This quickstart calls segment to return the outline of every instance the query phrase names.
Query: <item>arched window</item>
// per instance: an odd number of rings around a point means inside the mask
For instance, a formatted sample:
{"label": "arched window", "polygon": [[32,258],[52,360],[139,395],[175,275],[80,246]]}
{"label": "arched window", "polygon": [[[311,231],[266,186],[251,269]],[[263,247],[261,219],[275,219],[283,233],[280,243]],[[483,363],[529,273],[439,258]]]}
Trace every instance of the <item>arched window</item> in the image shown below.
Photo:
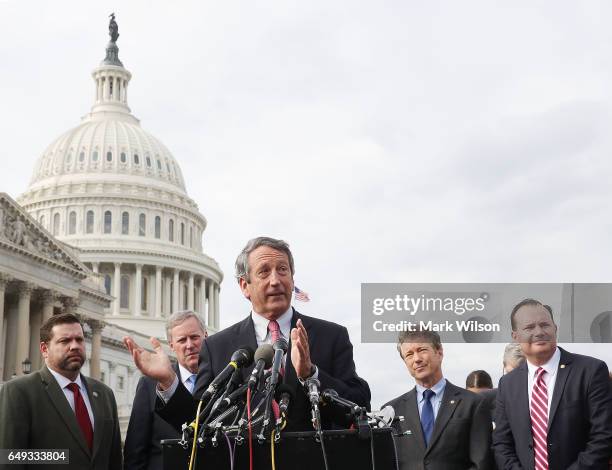
{"label": "arched window", "polygon": [[53,227],[52,234],[55,236],[59,235],[60,225],[60,215],[59,213],[55,213],[53,219]]}
{"label": "arched window", "polygon": [[156,216],[155,219],[155,237],[156,239],[160,239],[161,237],[161,218],[158,216]]}
{"label": "arched window", "polygon": [[97,150],[94,150],[93,154],[92,155],[92,159],[95,163],[98,159],[98,154]]}
{"label": "arched window", "polygon": [[110,151],[108,151],[106,155],[106,158],[107,162],[112,162],[112,152]]}
{"label": "arched window", "polygon": [[148,280],[147,278],[143,276],[142,279],[141,300],[141,311],[147,311],[148,305],[147,298],[148,300]]}
{"label": "arched window", "polygon": [[183,310],[187,310],[188,306],[188,288],[187,284],[184,284],[183,287]]}
{"label": "arched window", "polygon": [[168,237],[169,241],[172,242],[174,241],[174,221],[171,219],[170,218],[168,228],[169,232]]}
{"label": "arched window", "polygon": [[139,165],[139,158],[138,154],[135,153],[133,156],[134,162],[135,165]]}
{"label": "arched window", "polygon": [[107,295],[111,295],[111,276],[108,274],[107,273],[104,277],[104,284],[105,290]]}
{"label": "arched window", "polygon": [[112,230],[112,215],[111,211],[105,211],[104,216],[104,233],[106,234],[110,234]]}
{"label": "arched window", "polygon": [[88,210],[86,216],[86,233],[89,234],[93,233],[94,229],[94,213],[92,210]]}
{"label": "arched window", "polygon": [[180,241],[183,246],[185,243],[185,227],[184,223],[181,223],[180,230]]}
{"label": "arched window", "polygon": [[151,167],[151,160],[150,156],[147,155],[146,158],[146,162],[148,167]]}
{"label": "arched window", "polygon": [[129,309],[129,294],[130,280],[128,275],[121,275],[121,287],[120,304],[120,308]]}
{"label": "arched window", "polygon": [[121,152],[120,158],[122,163],[126,163],[127,159],[126,154],[125,152]]}
{"label": "arched window", "polygon": [[189,244],[190,248],[193,248],[193,227],[190,227],[190,231]]}
{"label": "arched window", "polygon": [[76,233],[76,213],[77,212],[73,211],[69,213],[69,235],[72,235]]}
{"label": "arched window", "polygon": [[128,235],[129,233],[129,213],[126,211],[122,213],[122,234],[124,235]]}
{"label": "arched window", "polygon": [[85,152],[83,151],[81,151],[79,155],[79,161],[82,162],[84,161],[85,157]]}
{"label": "arched window", "polygon": [[146,217],[144,213],[141,213],[139,216],[139,236],[145,236],[146,234]]}

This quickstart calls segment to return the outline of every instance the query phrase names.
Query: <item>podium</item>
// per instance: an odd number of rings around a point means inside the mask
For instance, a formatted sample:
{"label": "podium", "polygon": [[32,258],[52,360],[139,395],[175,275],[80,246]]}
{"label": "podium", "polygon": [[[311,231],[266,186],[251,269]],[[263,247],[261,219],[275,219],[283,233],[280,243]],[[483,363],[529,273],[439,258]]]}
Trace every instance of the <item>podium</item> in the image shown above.
{"label": "podium", "polygon": [[[323,431],[323,436],[328,464],[328,470],[343,470],[348,468],[355,470],[398,470],[397,457],[391,428],[373,428],[371,438],[360,440],[356,430],[333,430]],[[275,466],[277,470],[325,470],[321,444],[315,440],[316,433],[312,431],[282,433],[280,440],[274,444]],[[217,441],[216,448],[208,438],[202,447],[197,448],[196,470],[231,470],[230,449],[234,451],[234,470],[249,470],[249,444],[246,438],[241,445],[234,445],[233,437],[229,437],[230,446],[225,436],[221,435]],[[163,459],[163,470],[188,470],[191,447],[185,448],[176,439],[162,441]],[[260,445],[255,438],[253,444],[253,470],[266,470],[272,468],[271,449],[270,440]]]}

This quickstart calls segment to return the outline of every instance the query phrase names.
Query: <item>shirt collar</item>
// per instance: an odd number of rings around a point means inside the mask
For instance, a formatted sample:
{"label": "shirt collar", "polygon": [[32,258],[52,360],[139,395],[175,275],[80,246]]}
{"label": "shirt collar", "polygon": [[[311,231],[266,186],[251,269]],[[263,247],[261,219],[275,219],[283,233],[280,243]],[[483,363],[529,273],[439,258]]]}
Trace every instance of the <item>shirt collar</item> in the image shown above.
{"label": "shirt collar", "polygon": [[[49,367],[47,367],[49,371],[57,381],[61,389],[66,388],[72,381],[66,377]],[[83,383],[81,377],[80,372],[79,374],[74,382],[79,386],[80,391],[86,391]]]}
{"label": "shirt collar", "polygon": [[[435,398],[441,398],[443,394],[446,384],[446,380],[444,377],[435,384],[435,385],[430,388],[435,394]],[[420,402],[423,398],[423,392],[427,389],[419,384],[416,384],[417,396],[417,400]]]}
{"label": "shirt collar", "polygon": [[179,363],[178,365],[181,381],[184,385],[191,375],[195,375]]}
{"label": "shirt collar", "polygon": [[[257,342],[262,343],[265,341],[268,334],[268,326],[269,320],[253,310],[252,309],[251,314],[254,325]],[[290,334],[292,315],[293,317],[293,310],[291,305],[288,310],[276,319],[279,325],[282,336],[287,340],[289,340]]]}
{"label": "shirt collar", "polygon": [[541,367],[549,374],[549,378],[556,374],[560,361],[561,354],[559,348],[557,347],[554,353],[548,362],[540,366],[534,365],[527,360],[527,365],[530,378],[534,378],[536,372],[539,367]]}

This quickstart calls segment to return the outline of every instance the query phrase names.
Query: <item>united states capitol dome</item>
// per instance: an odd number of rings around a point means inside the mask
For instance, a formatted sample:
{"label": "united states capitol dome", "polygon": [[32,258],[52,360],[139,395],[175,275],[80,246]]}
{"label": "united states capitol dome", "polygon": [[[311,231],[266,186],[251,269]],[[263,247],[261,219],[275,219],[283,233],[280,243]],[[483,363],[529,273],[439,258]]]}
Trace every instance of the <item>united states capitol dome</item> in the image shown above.
{"label": "united states capitol dome", "polygon": [[219,326],[218,307],[219,286],[223,276],[217,262],[203,252],[202,238],[207,224],[197,205],[188,195],[179,165],[167,147],[143,128],[128,106],[128,90],[131,74],[119,60],[118,28],[113,15],[109,27],[110,41],[107,45],[105,58],[92,72],[94,84],[94,104],[79,125],[62,134],[47,147],[35,165],[30,185],[18,201],[34,218],[60,240],[76,248],[82,261],[103,278],[108,293],[116,298],[109,310],[109,319],[120,325],[163,337],[163,319],[173,311],[188,309],[208,314],[208,325],[214,330]]}

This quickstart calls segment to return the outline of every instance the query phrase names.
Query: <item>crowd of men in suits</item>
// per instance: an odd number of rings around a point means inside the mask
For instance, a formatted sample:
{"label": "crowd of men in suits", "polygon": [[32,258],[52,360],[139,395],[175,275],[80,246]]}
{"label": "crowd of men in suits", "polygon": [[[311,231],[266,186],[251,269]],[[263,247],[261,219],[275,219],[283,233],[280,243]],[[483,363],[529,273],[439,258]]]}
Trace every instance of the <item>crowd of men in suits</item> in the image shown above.
{"label": "crowd of men in suits", "polygon": [[[357,375],[347,328],[334,323],[304,315],[292,308],[294,259],[285,241],[260,236],[248,242],[236,260],[236,276],[243,295],[250,301],[251,311],[245,319],[208,338],[205,326],[198,315],[189,311],[175,312],[167,320],[167,341],[178,361],[173,365],[158,340],[152,339],[152,351],[145,349],[128,337],[123,340],[143,375],[138,384],[122,457],[116,402],[109,387],[80,373],[85,357],[85,339],[79,318],[70,314],[53,315],[41,328],[40,348],[45,364],[41,370],[6,383],[0,390],[0,449],[70,449],[70,464],[54,463],[42,468],[114,470],[156,470],[162,468],[160,440],[179,437],[180,426],[196,415],[197,399],[228,362],[232,352],[244,345],[255,348],[283,337],[290,344],[283,364],[284,384],[292,389],[293,399],[289,416],[289,430],[311,430],[310,403],[302,385],[310,378],[318,378],[322,389],[333,388],[343,397],[363,407],[370,408],[370,390],[367,382]],[[476,371],[469,376],[464,390],[445,379],[442,370],[444,350],[438,334],[431,331],[401,332],[396,349],[417,386],[388,403],[403,420],[393,423],[399,470],[425,469],[434,470],[472,469],[529,470],[607,470],[612,463],[612,389],[606,364],[598,359],[571,353],[558,347],[552,309],[536,300],[526,299],[515,306],[510,315],[514,344],[507,347],[504,356],[505,372],[496,390],[485,371]],[[334,426],[335,414],[322,417],[325,426]],[[27,464],[11,465],[6,469],[29,468]],[[245,369],[242,379],[246,379],[251,370]]]}

